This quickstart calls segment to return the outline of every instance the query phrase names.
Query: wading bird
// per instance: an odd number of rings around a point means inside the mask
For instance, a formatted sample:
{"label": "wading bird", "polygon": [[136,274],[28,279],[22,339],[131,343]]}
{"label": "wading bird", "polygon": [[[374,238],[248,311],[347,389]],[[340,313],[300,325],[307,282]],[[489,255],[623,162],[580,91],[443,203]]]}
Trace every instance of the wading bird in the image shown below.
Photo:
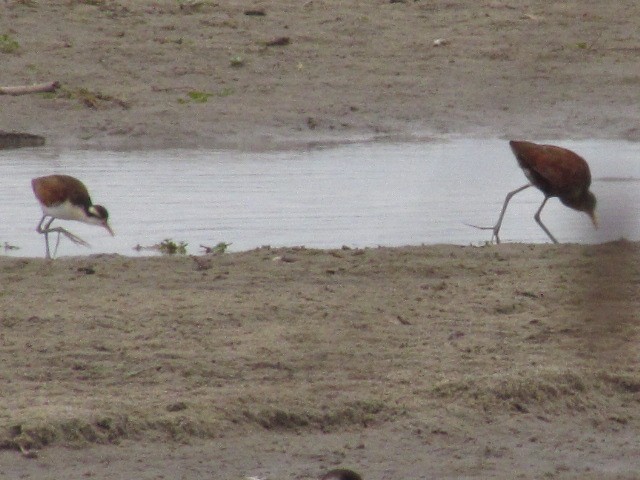
{"label": "wading bird", "polygon": [[[108,223],[108,212],[102,205],[93,205],[87,189],[81,181],[73,177],[65,175],[51,175],[32,179],[32,186],[34,193],[42,208],[43,215],[36,229],[37,232],[45,235],[46,251],[46,258],[51,259],[48,236],[52,232],[58,233],[56,245],[56,252],[60,238],[60,234],[63,234],[74,243],[89,247],[88,243],[61,227],[51,228],[51,223],[56,219],[73,220],[104,227],[113,237],[114,233]],[[47,217],[51,218],[45,223]]]}
{"label": "wading bird", "polygon": [[542,210],[548,200],[553,197],[558,197],[563,204],[573,209],[587,213],[590,217],[596,229],[599,227],[595,211],[596,205],[596,199],[593,193],[589,191],[591,176],[588,164],[582,157],[567,149],[551,145],[543,145],[525,141],[517,141],[511,140],[509,144],[529,183],[508,193],[506,197],[497,223],[492,227],[481,227],[470,225],[476,228],[492,230],[491,242],[495,237],[496,243],[500,243],[499,233],[505,212],[509,202],[514,195],[530,187],[534,186],[543,192],[545,198],[534,216],[535,220],[554,243],[559,243],[542,222],[540,216]]}

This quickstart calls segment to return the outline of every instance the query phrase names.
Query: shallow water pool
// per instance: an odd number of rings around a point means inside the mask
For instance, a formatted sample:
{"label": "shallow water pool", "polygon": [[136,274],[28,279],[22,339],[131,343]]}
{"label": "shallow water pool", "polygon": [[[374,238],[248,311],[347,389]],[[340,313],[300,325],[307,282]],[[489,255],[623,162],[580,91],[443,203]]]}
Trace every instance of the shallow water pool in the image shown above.
{"label": "shallow water pool", "polygon": [[[228,151],[172,150],[134,152],[58,151],[49,148],[0,151],[0,176],[3,186],[0,205],[0,247],[6,243],[20,248],[1,252],[11,256],[43,256],[45,240],[34,231],[42,214],[29,186],[31,177],[61,172],[79,177],[87,185],[94,201],[107,207],[116,236],[111,238],[103,229],[74,222],[55,221],[92,244],[90,251],[62,238],[57,255],[83,255],[89,253],[151,254],[149,250],[134,251],[136,245],[149,246],[168,238],[187,243],[189,253],[201,253],[200,245],[212,246],[220,242],[231,243],[230,250],[245,250],[261,246],[354,247],[447,243],[479,245],[490,238],[490,232],[469,228],[465,222],[491,226],[496,220],[507,192],[527,183],[505,140],[455,139],[430,143],[355,144],[302,151],[255,153]],[[557,199],[549,201],[542,214],[543,221],[561,242],[597,243],[622,238],[640,240],[640,226],[636,212],[640,202],[640,144],[614,141],[550,141],[575,150],[589,161],[594,179],[592,189],[598,198],[601,228],[595,232],[587,216],[562,206]],[[538,191],[531,188],[513,197],[501,231],[502,241],[545,242],[549,240],[532,218],[544,196]]]}

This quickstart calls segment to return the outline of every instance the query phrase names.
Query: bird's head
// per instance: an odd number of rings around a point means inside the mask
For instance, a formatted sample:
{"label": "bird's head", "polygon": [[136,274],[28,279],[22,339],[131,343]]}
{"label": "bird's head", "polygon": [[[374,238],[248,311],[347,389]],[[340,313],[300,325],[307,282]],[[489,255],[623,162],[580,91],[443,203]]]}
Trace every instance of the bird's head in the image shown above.
{"label": "bird's head", "polygon": [[90,223],[104,227],[113,237],[114,233],[110,226],[108,222],[108,212],[106,208],[100,205],[92,205],[87,209],[88,217],[88,223]]}

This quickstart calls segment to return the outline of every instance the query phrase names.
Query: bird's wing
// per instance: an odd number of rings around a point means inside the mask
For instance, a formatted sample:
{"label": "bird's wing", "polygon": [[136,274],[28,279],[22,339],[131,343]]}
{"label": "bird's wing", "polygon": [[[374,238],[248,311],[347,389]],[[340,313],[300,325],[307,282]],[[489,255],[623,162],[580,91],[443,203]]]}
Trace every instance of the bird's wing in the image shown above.
{"label": "bird's wing", "polygon": [[543,180],[550,188],[554,194],[587,190],[591,182],[591,174],[587,163],[582,157],[567,149],[551,145],[532,145],[529,149],[527,145],[518,145],[514,152],[521,167],[529,170],[537,177]]}
{"label": "bird's wing", "polygon": [[53,175],[49,176],[36,178],[32,180],[32,186],[35,194],[39,201],[48,205],[56,205],[62,203],[66,200],[70,200],[73,204],[88,206],[92,204],[90,196],[84,184],[74,177],[63,175]]}

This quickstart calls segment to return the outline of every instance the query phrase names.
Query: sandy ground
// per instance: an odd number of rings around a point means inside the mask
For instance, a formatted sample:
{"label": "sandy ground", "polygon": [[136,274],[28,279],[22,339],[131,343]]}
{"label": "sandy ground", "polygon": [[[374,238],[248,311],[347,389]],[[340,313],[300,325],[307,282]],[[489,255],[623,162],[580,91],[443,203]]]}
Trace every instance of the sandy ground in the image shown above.
{"label": "sandy ground", "polygon": [[[638,114],[640,4],[631,0],[617,2],[587,1],[448,1],[330,0],[216,1],[178,0],[140,1],[116,0],[2,0],[0,8],[0,55],[3,86],[58,80],[63,87],[56,95],[3,96],[0,103],[0,128],[44,135],[50,144],[78,148],[130,148],[195,147],[268,148],[359,139],[427,139],[434,135],[453,134],[528,138],[610,138],[639,139]],[[265,15],[246,15],[257,10]]]}
{"label": "sandy ground", "polygon": [[[638,321],[639,245],[621,242],[599,246],[505,245],[481,247],[434,246],[353,250],[266,249],[213,256],[166,258],[86,257],[55,260],[0,258],[1,288],[0,377],[3,401],[0,416],[0,476],[7,478],[124,478],[209,478],[236,479],[248,474],[269,478],[313,478],[331,466],[349,464],[368,478],[635,478],[640,470]],[[24,458],[17,450],[41,449],[37,459]],[[95,443],[110,445],[69,451]]]}
{"label": "sandy ground", "polygon": [[[0,477],[37,479],[203,478],[238,479],[244,476],[309,479],[336,465],[352,466],[367,479],[487,478],[639,478],[640,388],[637,309],[639,276],[638,245],[622,242],[599,246],[502,245],[473,248],[442,246],[327,251],[267,249],[209,257],[132,259],[109,255],[47,261],[0,257]],[[428,139],[446,134],[530,138],[618,138],[637,140],[640,8],[637,2],[391,1],[72,1],[3,0],[0,4],[0,56],[3,86],[58,80],[63,87],[56,93],[0,98],[0,129],[44,134],[49,144],[65,148],[144,148],[187,147],[265,149],[367,139],[388,140]],[[20,448],[37,453],[33,459],[20,454]]]}

